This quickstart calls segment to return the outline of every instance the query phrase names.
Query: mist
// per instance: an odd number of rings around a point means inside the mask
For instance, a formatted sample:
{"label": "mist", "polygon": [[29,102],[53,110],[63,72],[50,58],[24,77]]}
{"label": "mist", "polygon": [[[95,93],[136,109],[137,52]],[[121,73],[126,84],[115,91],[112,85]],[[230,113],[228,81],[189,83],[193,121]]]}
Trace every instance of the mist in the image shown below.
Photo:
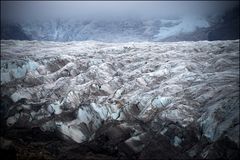
{"label": "mist", "polygon": [[[71,2],[63,1],[1,1],[1,5],[2,39],[17,39],[40,40],[63,41],[95,40],[108,42],[147,41],[172,41],[195,40],[204,40],[209,39],[209,35],[214,35],[216,38],[219,33],[228,35],[226,39],[237,39],[239,17],[233,12],[229,14],[235,8],[239,6],[239,1],[69,1]],[[233,18],[223,20],[226,14]],[[216,31],[218,32],[209,34],[209,33],[218,28],[223,28]],[[226,36],[222,36],[217,38],[220,39]]]}
{"label": "mist", "polygon": [[238,1],[115,1],[117,2],[111,1],[70,1],[72,2],[63,1],[1,1],[1,19],[9,21],[17,21],[19,22],[29,20],[39,20],[37,19],[47,20],[55,18],[108,18],[128,17],[155,18],[153,17],[161,18],[181,16],[180,17],[191,15],[192,16],[206,16],[219,15],[223,14],[228,10],[240,4]]}

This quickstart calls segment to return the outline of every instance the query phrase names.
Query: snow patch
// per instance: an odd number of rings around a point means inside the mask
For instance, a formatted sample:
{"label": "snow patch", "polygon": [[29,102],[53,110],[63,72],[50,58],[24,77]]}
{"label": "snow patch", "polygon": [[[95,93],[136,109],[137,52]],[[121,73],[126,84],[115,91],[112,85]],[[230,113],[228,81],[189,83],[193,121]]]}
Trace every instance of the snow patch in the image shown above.
{"label": "snow patch", "polygon": [[[158,34],[154,36],[155,40],[162,40],[169,37],[174,36],[176,36],[182,33],[190,33],[195,31],[196,29],[201,28],[205,28],[209,27],[209,24],[205,19],[196,17],[183,17],[185,18],[181,19],[180,23],[176,23],[175,25],[171,26],[164,27],[160,27],[159,32]],[[162,23],[167,23],[164,21],[162,21]],[[170,21],[169,19],[168,23]],[[173,21],[174,23],[176,22],[174,21]]]}

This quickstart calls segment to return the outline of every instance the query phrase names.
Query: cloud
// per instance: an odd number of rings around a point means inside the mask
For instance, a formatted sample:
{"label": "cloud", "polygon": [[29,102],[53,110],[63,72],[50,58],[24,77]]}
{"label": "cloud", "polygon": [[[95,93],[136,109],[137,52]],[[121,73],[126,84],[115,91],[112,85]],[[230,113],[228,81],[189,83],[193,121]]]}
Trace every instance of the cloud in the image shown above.
{"label": "cloud", "polygon": [[120,16],[127,17],[135,16],[144,17],[161,17],[193,15],[205,15],[222,14],[227,10],[235,6],[239,5],[238,1],[94,1],[73,1],[69,2],[63,1],[1,1],[1,19],[16,20],[31,20],[40,18],[40,19],[63,18],[75,17],[84,18],[90,17],[93,18],[104,18]]}

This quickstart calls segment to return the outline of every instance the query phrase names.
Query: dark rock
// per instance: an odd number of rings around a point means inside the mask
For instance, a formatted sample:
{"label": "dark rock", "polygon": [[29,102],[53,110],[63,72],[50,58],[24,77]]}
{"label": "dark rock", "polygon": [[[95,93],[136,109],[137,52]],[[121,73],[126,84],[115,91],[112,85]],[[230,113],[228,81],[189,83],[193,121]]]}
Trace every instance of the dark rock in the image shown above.
{"label": "dark rock", "polygon": [[239,148],[235,142],[231,141],[228,137],[224,136],[225,137],[221,137],[220,139],[213,143],[209,145],[205,148],[201,154],[202,158],[213,159],[219,158],[235,160],[233,159],[239,159],[240,155],[239,152]]}
{"label": "dark rock", "polygon": [[223,18],[223,22],[213,28],[213,30],[209,32],[208,36],[208,40],[212,41],[217,40],[231,40],[238,39],[240,38],[239,31],[239,7],[238,7],[226,13],[224,17]]}
{"label": "dark rock", "polygon": [[10,40],[10,39],[13,40],[30,40],[30,38],[26,35],[22,29],[22,27],[18,24],[9,24],[1,23],[1,39]]}
{"label": "dark rock", "polygon": [[148,141],[145,143],[147,143],[146,146],[140,155],[139,159],[185,159],[189,158],[186,154],[181,152],[179,148],[173,146],[170,142],[166,136],[158,135],[154,135],[156,136],[150,136]]}

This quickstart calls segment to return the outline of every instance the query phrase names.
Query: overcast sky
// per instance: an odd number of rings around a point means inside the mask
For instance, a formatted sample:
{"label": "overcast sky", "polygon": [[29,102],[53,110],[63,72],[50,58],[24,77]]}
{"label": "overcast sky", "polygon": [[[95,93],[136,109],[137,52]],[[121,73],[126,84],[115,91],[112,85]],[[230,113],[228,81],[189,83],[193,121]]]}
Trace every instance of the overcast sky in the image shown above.
{"label": "overcast sky", "polygon": [[97,17],[120,16],[136,16],[143,17],[151,16],[160,17],[173,16],[196,15],[207,15],[222,14],[227,10],[235,6],[239,5],[238,1],[177,1],[131,1],[133,2],[125,1],[87,1],[71,1],[73,2],[65,1],[14,1],[1,1],[1,19],[12,19],[21,21],[22,20],[32,20],[40,18],[47,19],[53,18],[57,18],[80,17],[78,18],[90,17],[99,18]]}

